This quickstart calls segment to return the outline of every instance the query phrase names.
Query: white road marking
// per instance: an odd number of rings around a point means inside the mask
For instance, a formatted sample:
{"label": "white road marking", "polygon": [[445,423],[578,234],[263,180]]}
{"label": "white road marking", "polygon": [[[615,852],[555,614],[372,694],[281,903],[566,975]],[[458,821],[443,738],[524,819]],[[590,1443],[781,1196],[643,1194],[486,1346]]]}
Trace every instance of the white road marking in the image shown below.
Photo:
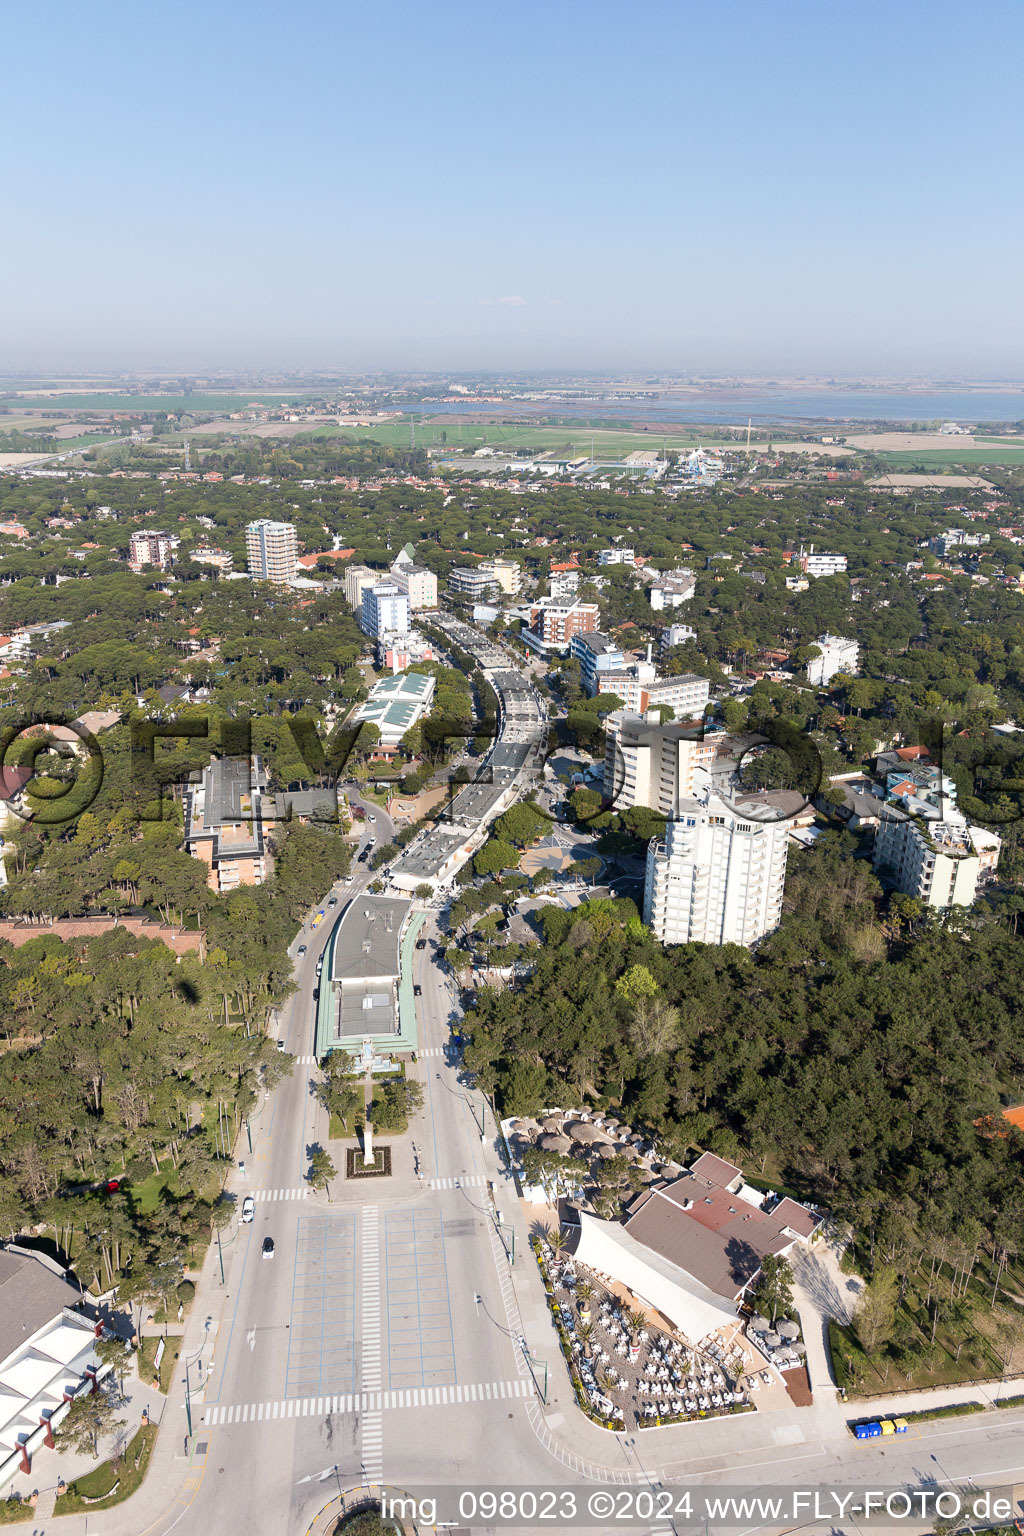
{"label": "white road marking", "polygon": [[517,1379],[475,1384],[452,1384],[442,1387],[423,1387],[285,1400],[247,1404],[214,1404],[204,1409],[201,1422],[209,1427],[258,1422],[281,1417],[302,1417],[327,1413],[361,1413],[364,1417],[364,1437],[367,1420],[377,1425],[377,1439],[381,1434],[380,1420],[384,1412],[431,1406],[450,1406],[498,1398],[531,1399],[536,1395],[532,1381]]}
{"label": "white road marking", "polygon": [[455,1176],[430,1178],[427,1185],[432,1189],[447,1189],[465,1187],[477,1188],[486,1186],[489,1181],[486,1175],[461,1175]]}
{"label": "white road marking", "polygon": [[309,1198],[311,1191],[306,1185],[284,1189],[263,1189],[255,1191],[253,1197],[256,1202],[269,1202],[299,1200]]}

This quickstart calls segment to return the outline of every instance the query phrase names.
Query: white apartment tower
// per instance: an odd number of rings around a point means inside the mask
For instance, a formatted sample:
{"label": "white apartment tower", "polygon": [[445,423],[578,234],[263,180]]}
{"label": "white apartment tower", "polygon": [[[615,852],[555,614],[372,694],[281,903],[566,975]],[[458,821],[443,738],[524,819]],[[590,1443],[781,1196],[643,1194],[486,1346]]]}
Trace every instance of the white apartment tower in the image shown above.
{"label": "white apartment tower", "polygon": [[874,869],[885,877],[902,893],[917,898],[925,906],[937,909],[973,905],[979,883],[994,872],[1002,843],[997,834],[969,824],[950,809],[943,820],[925,820],[908,816],[889,806],[876,830],[873,857]]}
{"label": "white apartment tower", "polygon": [[700,797],[681,797],[674,822],[670,822],[664,842],[652,842],[648,849],[643,916],[663,944],[700,943],[752,945],[777,926],[781,915],[787,856],[788,822],[757,819],[724,798],[708,792]]}
{"label": "white apartment tower", "polygon": [[289,583],[295,579],[297,555],[297,539],[294,525],[287,523],[263,519],[250,523],[246,529],[247,568],[254,579],[277,583]]}
{"label": "white apartment tower", "polygon": [[376,572],[364,565],[360,564],[347,567],[344,576],[346,601],[354,608],[361,609],[364,592],[370,587],[380,583],[385,579],[381,571]]}
{"label": "white apartment tower", "polygon": [[680,798],[693,797],[695,789],[695,770],[710,768],[720,743],[725,740],[725,732],[700,734],[691,728],[671,723],[663,725],[638,714],[621,711],[607,717],[603,796],[617,812],[636,806],[646,806],[666,816],[673,816]]}

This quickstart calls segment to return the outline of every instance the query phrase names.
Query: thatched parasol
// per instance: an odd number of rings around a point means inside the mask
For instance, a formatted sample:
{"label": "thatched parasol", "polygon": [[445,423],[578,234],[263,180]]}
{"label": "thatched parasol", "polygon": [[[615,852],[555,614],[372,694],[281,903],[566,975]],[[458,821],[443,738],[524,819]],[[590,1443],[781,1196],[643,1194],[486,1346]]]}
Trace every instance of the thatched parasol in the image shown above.
{"label": "thatched parasol", "polygon": [[575,1121],[565,1127],[566,1133],[579,1143],[590,1143],[607,1140],[597,1127],[582,1121]]}
{"label": "thatched parasol", "polygon": [[540,1136],[537,1145],[541,1150],[552,1153],[565,1154],[570,1151],[572,1144],[568,1138],[563,1135],[551,1133]]}
{"label": "thatched parasol", "polygon": [[611,1144],[606,1142],[602,1142],[594,1146],[595,1154],[605,1160],[608,1160],[620,1155],[618,1149]]}
{"label": "thatched parasol", "polygon": [[784,1320],[777,1323],[776,1330],[784,1339],[791,1341],[799,1338],[799,1327],[794,1321]]}

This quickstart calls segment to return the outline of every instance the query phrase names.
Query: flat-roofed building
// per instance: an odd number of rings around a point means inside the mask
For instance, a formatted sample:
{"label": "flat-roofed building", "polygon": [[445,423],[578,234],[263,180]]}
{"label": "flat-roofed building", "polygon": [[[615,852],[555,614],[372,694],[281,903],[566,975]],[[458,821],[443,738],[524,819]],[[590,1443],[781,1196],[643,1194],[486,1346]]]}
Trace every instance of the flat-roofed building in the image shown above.
{"label": "flat-roofed building", "polygon": [[291,523],[267,519],[261,519],[248,524],[246,530],[247,569],[254,579],[280,584],[291,583],[295,578],[298,552],[296,531]]}
{"label": "flat-roofed building", "polygon": [[752,945],[777,927],[781,915],[788,846],[789,823],[777,814],[766,820],[721,796],[705,791],[698,797],[680,796],[674,819],[668,825],[664,841],[652,841],[648,848],[643,916],[663,944],[695,943]]}
{"label": "flat-roofed building", "polygon": [[607,717],[603,789],[605,799],[617,810],[646,806],[668,817],[673,816],[680,799],[694,794],[696,769],[711,769],[717,753],[726,738],[724,732],[703,732],[701,728],[673,723],[661,724],[642,715],[622,710]]}
{"label": "flat-roofed building", "polygon": [[375,639],[386,633],[404,633],[409,630],[411,621],[411,607],[408,594],[393,582],[367,586],[363,591],[359,624],[365,634]]}
{"label": "flat-roofed building", "polygon": [[363,1070],[378,1069],[391,1057],[417,1050],[417,1030],[408,946],[422,922],[422,914],[412,920],[412,902],[361,892],[344,906],[335,923],[325,949],[316,1014],[316,1055],[320,1059],[339,1049],[358,1057]]}
{"label": "flat-roofed building", "polygon": [[807,679],[814,686],[827,686],[839,672],[854,677],[859,671],[859,646],[855,639],[823,633],[816,642],[821,654],[807,662]]}
{"label": "flat-roofed building", "polygon": [[710,683],[708,679],[696,674],[680,674],[660,678],[653,662],[641,660],[625,667],[620,671],[609,670],[600,672],[596,678],[596,692],[616,695],[627,710],[641,714],[658,705],[670,707],[675,718],[692,719],[702,715],[709,699]]}
{"label": "flat-roofed building", "polygon": [[346,568],[344,578],[344,588],[346,601],[354,608],[361,610],[364,591],[382,581],[384,573],[375,571],[364,565],[358,564]]}
{"label": "flat-roofed building", "polygon": [[976,898],[979,882],[991,876],[997,866],[1001,842],[997,834],[987,829],[970,826],[952,806],[947,809],[944,819],[927,819],[902,813],[890,805],[876,828],[873,855],[874,870],[903,894],[914,897],[929,908],[943,909],[955,906],[970,906]]}
{"label": "flat-roofed building", "polygon": [[615,672],[625,667],[625,657],[618,645],[608,636],[596,631],[575,635],[569,645],[569,655],[579,661],[583,687],[589,696],[594,696],[597,691],[597,679],[599,674],[610,671]]}
{"label": "flat-roofed building", "polygon": [[438,602],[438,586],[436,574],[426,567],[403,561],[392,566],[391,576],[393,580],[408,596],[410,609],[414,612],[435,609]]}
{"label": "flat-roofed building", "polygon": [[190,786],[184,795],[185,851],[208,866],[207,882],[211,889],[224,894],[243,885],[261,884],[267,877],[271,863],[264,835],[262,800],[266,787],[266,774],[259,757],[228,757],[213,760],[203,771],[198,783]]}

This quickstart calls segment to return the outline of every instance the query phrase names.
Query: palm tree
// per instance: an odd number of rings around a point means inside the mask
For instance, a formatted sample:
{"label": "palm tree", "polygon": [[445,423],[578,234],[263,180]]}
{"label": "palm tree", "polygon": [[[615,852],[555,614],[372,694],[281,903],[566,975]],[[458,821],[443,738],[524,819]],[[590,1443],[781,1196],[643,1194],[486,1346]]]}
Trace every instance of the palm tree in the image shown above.
{"label": "palm tree", "polygon": [[581,1315],[589,1311],[589,1304],[593,1296],[593,1289],[588,1281],[584,1280],[577,1285],[576,1290],[577,1306]]}
{"label": "palm tree", "polygon": [[592,1353],[592,1344],[594,1333],[594,1329],[592,1324],[588,1322],[584,1322],[578,1328],[577,1333],[583,1344],[585,1357],[589,1359]]}
{"label": "palm tree", "polygon": [[633,1337],[633,1343],[636,1344],[639,1340],[639,1335],[646,1321],[646,1316],[641,1310],[631,1310],[627,1316],[627,1321]]}

